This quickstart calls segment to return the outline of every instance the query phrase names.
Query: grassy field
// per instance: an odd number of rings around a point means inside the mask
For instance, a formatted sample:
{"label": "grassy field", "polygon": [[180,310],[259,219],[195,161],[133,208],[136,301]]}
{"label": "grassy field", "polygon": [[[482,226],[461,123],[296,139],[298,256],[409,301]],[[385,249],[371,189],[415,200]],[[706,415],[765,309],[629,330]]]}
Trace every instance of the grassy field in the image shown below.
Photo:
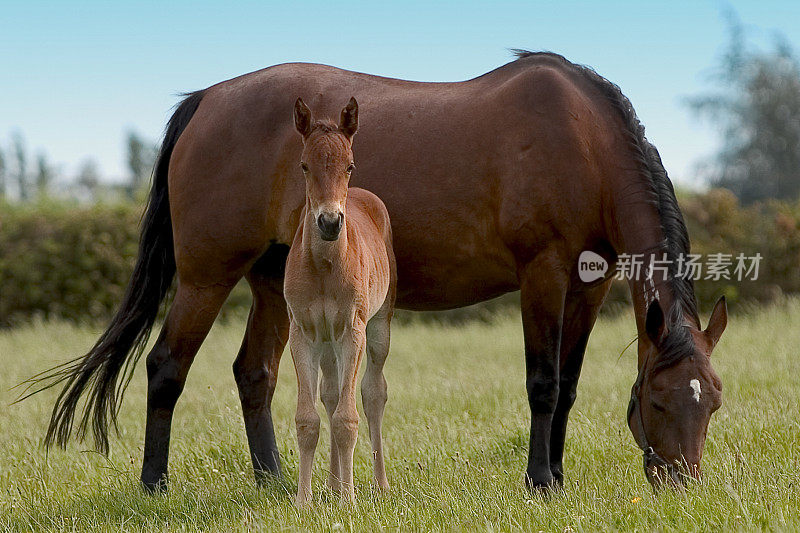
{"label": "grassy field", "polygon": [[684,493],[668,491],[654,495],[642,472],[640,454],[624,421],[630,387],[636,375],[634,350],[619,354],[635,333],[631,316],[602,320],[595,328],[569,429],[565,461],[565,488],[548,500],[529,496],[521,482],[526,460],[528,413],[524,390],[521,325],[516,316],[499,316],[492,323],[455,327],[410,324],[394,327],[392,349],[387,365],[389,400],[384,424],[391,492],[378,496],[370,489],[370,453],[363,416],[356,456],[357,506],[343,508],[324,489],[328,432],[325,416],[315,468],[316,503],[308,511],[292,506],[297,474],[294,427],[295,381],[291,359],[286,355],[274,404],[275,425],[285,472],[284,481],[258,490],[252,480],[240,407],[230,367],[244,331],[240,322],[215,327],[197,359],[176,412],[171,451],[171,490],[167,496],[145,497],[137,487],[144,427],[145,365],[138,368],[121,413],[121,436],[113,441],[108,459],[79,444],[46,454],[41,445],[55,391],[14,406],[11,387],[37,371],[86,350],[100,332],[61,324],[41,324],[0,333],[0,405],[0,530],[313,530],[470,530],[581,531],[610,530],[800,530],[800,430],[798,426],[800,395],[800,301],[790,300],[783,305],[734,316],[715,354],[715,365],[724,382],[724,405],[712,420],[704,459],[705,479]]}

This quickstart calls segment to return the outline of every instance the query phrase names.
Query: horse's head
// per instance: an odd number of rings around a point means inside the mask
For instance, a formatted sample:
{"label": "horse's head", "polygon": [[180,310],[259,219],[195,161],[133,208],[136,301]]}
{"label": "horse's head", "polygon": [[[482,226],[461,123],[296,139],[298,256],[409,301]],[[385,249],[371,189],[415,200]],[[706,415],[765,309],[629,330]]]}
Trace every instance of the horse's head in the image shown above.
{"label": "horse's head", "polygon": [[350,176],[355,167],[352,150],[352,139],[358,127],[358,104],[353,97],[341,112],[339,125],[326,121],[313,121],[311,111],[299,97],[294,105],[294,118],[296,129],[302,136],[304,144],[300,165],[306,180],[306,195],[309,211],[315,220],[322,239],[328,241],[334,241],[338,239],[344,224],[346,199]]}
{"label": "horse's head", "polygon": [[724,297],[715,306],[706,329],[701,330],[683,322],[682,316],[676,313],[674,319],[667,320],[657,299],[648,306],[646,318],[647,339],[640,345],[644,353],[639,375],[633,387],[628,412],[628,423],[638,445],[644,452],[644,468],[648,479],[655,487],[665,482],[683,485],[689,478],[699,478],[701,459],[708,425],[712,414],[721,406],[722,382],[712,367],[710,355],[727,324],[727,310]]}

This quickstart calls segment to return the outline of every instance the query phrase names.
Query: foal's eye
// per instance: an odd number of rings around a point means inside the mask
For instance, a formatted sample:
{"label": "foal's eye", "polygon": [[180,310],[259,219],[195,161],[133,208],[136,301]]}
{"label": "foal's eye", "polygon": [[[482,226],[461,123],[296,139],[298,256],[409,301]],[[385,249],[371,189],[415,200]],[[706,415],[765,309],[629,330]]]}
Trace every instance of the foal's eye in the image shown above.
{"label": "foal's eye", "polygon": [[307,164],[303,162],[301,162],[300,165],[301,168],[304,173],[307,173],[309,170],[309,168]]}
{"label": "foal's eye", "polygon": [[352,173],[355,169],[355,165],[352,163],[350,163],[346,169],[347,173]]}

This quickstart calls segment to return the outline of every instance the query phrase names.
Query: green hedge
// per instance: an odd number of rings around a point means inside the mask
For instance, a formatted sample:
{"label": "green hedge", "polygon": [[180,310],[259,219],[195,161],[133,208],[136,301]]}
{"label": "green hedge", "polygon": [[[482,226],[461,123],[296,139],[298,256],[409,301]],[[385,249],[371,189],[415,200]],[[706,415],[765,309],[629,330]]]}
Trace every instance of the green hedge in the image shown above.
{"label": "green hedge", "polygon": [[0,205],[0,310],[0,325],[7,326],[35,318],[60,318],[76,320],[105,320],[112,314],[121,300],[137,251],[139,217],[141,208],[125,205],[82,207],[68,204],[40,203],[31,205]]}
{"label": "green hedge", "polygon": [[[66,203],[46,202],[34,204],[0,204],[0,325],[5,327],[38,318],[98,322],[107,320],[121,300],[136,256],[139,224],[142,206],[127,204],[84,206]],[[733,303],[741,300],[768,302],[784,293],[800,293],[800,203],[771,202],[742,208],[732,194],[724,189],[715,189],[702,193],[680,193],[679,197],[689,229],[694,253],[707,254],[717,252],[751,255],[759,252],[763,257],[758,281],[701,281],[696,283],[698,298],[706,308],[722,293]],[[510,295],[487,304],[443,313],[412,314],[419,319],[432,319],[450,322],[485,318],[498,310],[518,305],[518,296]],[[250,303],[249,291],[242,282],[234,291],[223,311],[224,315],[246,313]],[[612,309],[629,300],[627,288],[622,282],[615,285],[609,298]],[[413,319],[409,313],[398,313],[399,320]]]}

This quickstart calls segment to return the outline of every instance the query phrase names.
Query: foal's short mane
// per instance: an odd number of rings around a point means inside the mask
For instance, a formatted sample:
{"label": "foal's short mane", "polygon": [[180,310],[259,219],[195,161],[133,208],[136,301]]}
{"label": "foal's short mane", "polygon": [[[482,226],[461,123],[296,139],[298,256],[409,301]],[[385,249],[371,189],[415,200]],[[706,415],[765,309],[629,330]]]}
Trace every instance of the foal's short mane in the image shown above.
{"label": "foal's short mane", "polygon": [[686,256],[690,251],[688,232],[671,183],[656,147],[646,139],[643,126],[639,120],[631,103],[618,86],[596,73],[592,68],[572,63],[560,55],[548,52],[538,52],[516,49],[512,52],[520,59],[536,57],[553,59],[593,84],[619,113],[629,134],[629,145],[633,155],[640,166],[642,175],[649,183],[652,200],[657,207],[665,240],[654,249],[666,252],[670,262],[669,282],[675,302],[673,309],[667,311],[668,333],[659,347],[659,356],[654,369],[667,368],[694,353],[694,343],[688,328],[683,327],[683,313],[688,314],[699,327],[700,322],[692,278],[677,276],[677,257],[682,254]]}
{"label": "foal's short mane", "polygon": [[315,121],[312,127],[312,131],[318,130],[324,133],[331,133],[339,131],[338,125],[330,119],[321,119]]}

